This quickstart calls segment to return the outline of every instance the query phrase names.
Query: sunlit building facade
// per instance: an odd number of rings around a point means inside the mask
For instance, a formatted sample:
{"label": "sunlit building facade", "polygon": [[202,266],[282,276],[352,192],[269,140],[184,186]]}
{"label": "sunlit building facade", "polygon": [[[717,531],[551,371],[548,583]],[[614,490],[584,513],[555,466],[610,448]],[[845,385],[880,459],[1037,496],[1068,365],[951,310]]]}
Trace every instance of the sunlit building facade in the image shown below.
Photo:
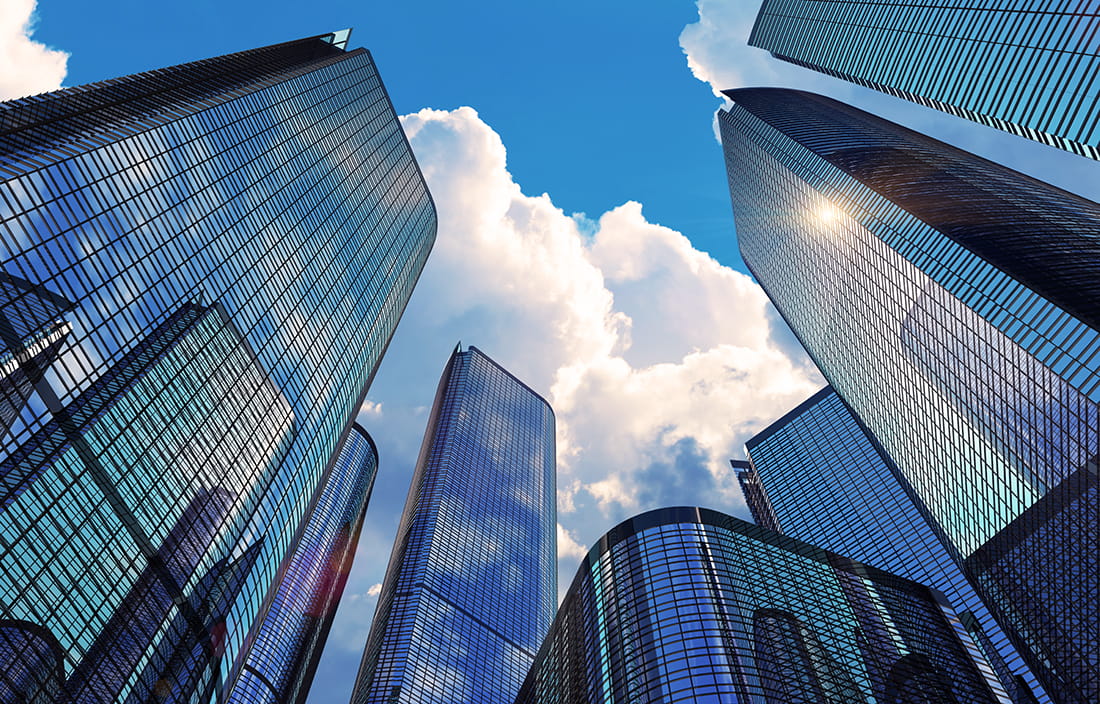
{"label": "sunlit building facade", "polygon": [[824,388],[746,442],[749,466],[738,468],[738,476],[757,525],[774,524],[782,533],[940,590],[956,610],[999,681],[999,686],[1018,704],[1050,701],[948,552],[897,479],[886,456],[831,387]]}
{"label": "sunlit building facade", "polygon": [[681,507],[655,510],[621,523],[601,538],[584,559],[515,704],[722,702],[874,704],[881,702],[1000,702],[970,657],[972,645],[950,607],[928,588],[732,517],[705,509]]}
{"label": "sunlit building facade", "polygon": [[443,371],[352,697],[353,704],[512,703],[555,614],[556,594],[555,422],[551,408],[541,397],[476,348],[456,349]]}
{"label": "sunlit building facade", "polygon": [[1100,449],[1100,277],[1100,206],[821,95],[778,89],[743,89],[726,92],[734,103],[719,118],[742,258],[832,385],[887,454],[936,531],[1055,702],[1085,702],[1100,699],[1100,565],[1098,554],[1097,454]]}
{"label": "sunlit building facade", "polygon": [[303,704],[306,699],[352,565],[366,511],[378,468],[378,453],[373,441],[362,427],[354,425],[318,495],[317,503],[310,510],[292,557],[283,569],[278,588],[265,615],[237,682],[228,700],[231,704]]}
{"label": "sunlit building facade", "polygon": [[346,49],[346,31],[257,49],[0,104],[0,551],[0,685],[20,701],[113,702],[198,702],[231,690],[259,627],[257,616],[276,591],[282,565],[319,490],[331,476],[332,457],[350,426],[435,239],[435,208],[368,52]]}
{"label": "sunlit building facade", "polygon": [[980,0],[975,2],[894,0],[873,3],[856,3],[844,0],[764,0],[748,42],[769,51],[778,58],[1095,159],[1100,158],[1100,97],[1096,77],[1100,69],[1100,18],[1094,5],[1073,0],[1041,0],[1026,3]]}

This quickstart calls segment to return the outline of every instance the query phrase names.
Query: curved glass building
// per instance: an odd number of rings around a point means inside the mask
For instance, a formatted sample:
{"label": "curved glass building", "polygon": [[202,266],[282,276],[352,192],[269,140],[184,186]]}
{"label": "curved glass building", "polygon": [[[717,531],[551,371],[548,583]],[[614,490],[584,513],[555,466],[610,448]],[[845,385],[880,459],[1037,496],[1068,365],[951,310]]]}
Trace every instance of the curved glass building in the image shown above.
{"label": "curved glass building", "polygon": [[355,704],[491,704],[512,702],[552,621],[556,602],[556,475],[554,414],[547,401],[475,347],[463,351],[456,347],[441,377],[351,700]]}
{"label": "curved glass building", "polygon": [[972,660],[972,646],[949,606],[925,587],[715,511],[683,507],[654,510],[624,522],[605,534],[584,559],[515,703],[522,704],[653,702],[868,704],[999,702]]}
{"label": "curved glass building", "polygon": [[810,93],[778,89],[743,89],[726,92],[734,103],[719,118],[740,249],[745,262],[831,384],[882,447],[936,531],[1055,702],[1100,701],[1100,476],[1100,205],[836,101]]}
{"label": "curved glass building", "polygon": [[240,677],[227,701],[242,704],[303,704],[306,699],[353,562],[365,514],[378,469],[378,450],[367,432],[356,423],[347,438],[330,473],[310,508],[295,550],[281,571],[282,577],[243,666]]}
{"label": "curved glass building", "polygon": [[336,456],[434,242],[437,216],[430,196],[369,53],[347,49],[345,31],[185,64],[0,104],[0,510],[0,617],[35,638],[8,638],[1,667],[26,699],[71,702],[204,702],[231,689],[282,577],[280,566],[295,546],[315,497],[332,477]]}
{"label": "curved glass building", "polygon": [[860,4],[849,0],[764,0],[749,39],[749,44],[766,49],[778,58],[1095,159],[1100,158],[1100,101],[1096,74],[1100,69],[1100,18],[1093,4],[1076,0],[1037,0],[1030,2],[931,0],[889,0]]}

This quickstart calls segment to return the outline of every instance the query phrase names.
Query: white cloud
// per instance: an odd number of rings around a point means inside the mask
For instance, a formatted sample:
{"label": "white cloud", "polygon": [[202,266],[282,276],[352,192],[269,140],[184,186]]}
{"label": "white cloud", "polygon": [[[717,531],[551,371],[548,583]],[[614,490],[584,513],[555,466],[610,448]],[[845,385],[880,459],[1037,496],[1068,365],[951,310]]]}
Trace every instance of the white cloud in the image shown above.
{"label": "white cloud", "polygon": [[778,72],[782,71],[766,52],[746,46],[760,3],[744,2],[730,2],[726,0],[696,0],[700,20],[687,26],[682,30],[679,40],[693,75],[700,80],[709,84],[716,95],[721,96],[722,90],[753,85],[761,85],[761,81],[772,81],[778,79]]}
{"label": "white cloud", "polygon": [[740,496],[729,473],[727,458],[741,455],[743,440],[811,394],[823,381],[800,355],[790,356],[776,337],[765,294],[751,279],[695,249],[683,234],[647,221],[639,203],[628,202],[593,220],[563,213],[547,195],[525,196],[506,168],[506,151],[498,135],[469,107],[449,111],[425,109],[402,120],[436,202],[440,224],[437,242],[402,328],[407,340],[461,340],[479,347],[549,399],[558,417],[560,577],[569,581],[585,548],[619,520],[637,512],[671,502],[705,504],[732,512],[741,510]]}
{"label": "white cloud", "polygon": [[66,75],[67,53],[47,48],[42,44],[32,41],[34,14],[37,0],[3,0],[0,4],[0,99],[12,99],[57,89]]}
{"label": "white cloud", "polygon": [[377,418],[381,416],[383,411],[383,404],[380,402],[373,402],[366,399],[360,408],[359,415]]}
{"label": "white cloud", "polygon": [[[691,440],[710,472],[715,492],[700,491],[695,502],[729,510],[738,505],[740,495],[727,471],[726,459],[741,455],[741,444],[753,434],[821,386],[816,375],[805,373],[783,353],[765,344],[749,346],[722,344],[686,355],[679,360],[635,369],[619,357],[585,368],[574,385],[572,379],[555,385],[554,400],[564,427],[566,460],[558,472],[582,477],[582,484],[610,516],[612,503],[631,511],[649,508],[640,497],[653,494],[633,475],[657,462],[672,462],[678,442]],[[671,487],[675,478],[665,480]]]}
{"label": "white cloud", "polygon": [[567,529],[558,522],[557,527],[558,592],[558,604],[563,600],[574,577],[588,551],[586,547],[580,544]]}
{"label": "white cloud", "polygon": [[536,197],[524,196],[506,169],[504,147],[498,135],[483,122],[472,108],[464,107],[450,112],[426,109],[402,119],[435,200],[440,220],[439,234],[421,289],[433,291],[433,315],[439,323],[482,309],[493,314],[482,318],[470,341],[493,354],[488,340],[500,338],[522,353],[527,368],[523,378],[550,379],[564,359],[598,359],[609,355],[624,337],[628,319],[612,310],[612,297],[603,284],[602,273],[585,259],[585,247],[575,222],[554,206],[546,194]]}
{"label": "white cloud", "polygon": [[579,564],[580,560],[584,558],[587,553],[587,549],[576,541],[573,537],[574,536],[559,523],[557,525],[557,549],[559,560],[565,562],[572,561]]}
{"label": "white cloud", "polygon": [[380,594],[382,586],[381,583],[375,583],[368,588],[366,594],[369,597],[376,597]]}

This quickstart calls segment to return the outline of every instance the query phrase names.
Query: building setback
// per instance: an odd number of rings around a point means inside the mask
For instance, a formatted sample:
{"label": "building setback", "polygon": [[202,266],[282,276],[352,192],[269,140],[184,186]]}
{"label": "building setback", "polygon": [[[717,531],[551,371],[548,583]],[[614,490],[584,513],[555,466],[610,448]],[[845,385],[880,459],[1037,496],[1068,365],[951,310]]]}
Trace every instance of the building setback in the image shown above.
{"label": "building setback", "polygon": [[1088,3],[1073,0],[1046,0],[1015,4],[989,0],[973,2],[918,2],[911,0],[858,3],[842,0],[764,0],[749,39],[749,44],[768,50],[777,58],[1098,160],[1100,153],[1100,17]]}
{"label": "building setback", "polygon": [[1100,567],[1098,549],[1097,455],[1100,450],[1100,276],[1100,206],[1023,175],[828,98],[779,88],[727,91],[734,104],[719,117],[740,248],[747,265],[835,389],[886,452],[926,516],[1055,702],[1085,702],[1100,699]]}
{"label": "building setback", "polygon": [[334,451],[345,437],[435,239],[436,218],[431,198],[368,52],[346,49],[346,30],[0,104],[0,515],[0,686],[29,701],[207,701],[213,692],[226,699],[260,625],[258,616],[277,591],[282,565],[318,492],[331,485]]}
{"label": "building setback", "polygon": [[283,576],[228,701],[232,704],[304,704],[351,568],[378,467],[378,453],[373,441],[364,429],[356,424],[348,436],[318,497],[318,504],[311,508],[293,555],[281,571]]}
{"label": "building setback", "polygon": [[738,474],[757,525],[770,521],[781,526],[780,532],[940,590],[956,610],[1004,688],[1018,704],[1050,701],[976,593],[959,567],[896,478],[888,460],[832,388],[828,386],[745,442],[750,461]]}
{"label": "building setback", "polygon": [[760,702],[771,704],[798,702],[998,702],[971,658],[965,632],[946,603],[927,588],[752,524],[706,509],[681,507],[654,510],[621,523],[599,540],[582,563],[515,704],[571,704],[575,702]]}
{"label": "building setback", "polygon": [[553,618],[556,601],[555,423],[552,409],[542,398],[475,347],[462,351],[457,347],[443,371],[352,696],[353,704],[388,704],[444,702],[511,703]]}

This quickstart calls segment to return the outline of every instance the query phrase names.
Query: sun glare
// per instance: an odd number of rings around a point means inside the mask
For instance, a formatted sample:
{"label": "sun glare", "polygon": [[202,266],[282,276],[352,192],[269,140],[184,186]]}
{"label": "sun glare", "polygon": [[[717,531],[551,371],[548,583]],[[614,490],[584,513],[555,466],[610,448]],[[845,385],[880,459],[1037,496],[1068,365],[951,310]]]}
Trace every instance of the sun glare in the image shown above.
{"label": "sun glare", "polygon": [[833,205],[828,203],[819,206],[815,213],[818,221],[823,224],[830,224],[840,218],[840,210]]}

